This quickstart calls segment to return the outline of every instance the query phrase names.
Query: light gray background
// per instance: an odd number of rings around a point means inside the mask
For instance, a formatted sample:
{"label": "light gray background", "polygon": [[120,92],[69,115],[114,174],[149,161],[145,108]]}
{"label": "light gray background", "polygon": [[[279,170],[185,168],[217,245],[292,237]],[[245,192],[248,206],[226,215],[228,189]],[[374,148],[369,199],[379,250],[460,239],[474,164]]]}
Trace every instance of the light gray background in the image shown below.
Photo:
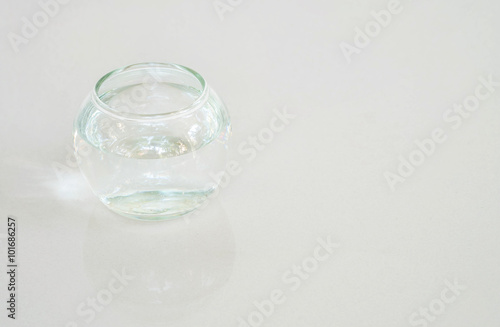
{"label": "light gray background", "polygon": [[[341,50],[341,42],[353,43],[356,28],[374,20],[370,12],[387,8],[389,1],[267,1],[233,0],[234,10],[225,12],[221,20],[211,0],[183,1],[70,1],[16,53],[10,45],[8,33],[21,34],[22,17],[30,18],[41,10],[37,1],[3,0],[0,5],[0,111],[0,232],[5,233],[8,215],[16,216],[19,224],[18,320],[6,319],[6,268],[0,268],[0,325],[21,327],[122,326],[238,326],[238,317],[245,319],[256,309],[254,303],[269,299],[273,290],[282,290],[286,297],[261,326],[300,326],[391,327],[411,326],[409,318],[421,308],[438,305],[447,280],[467,286],[429,326],[498,326],[500,322],[500,186],[499,163],[500,88],[456,129],[442,119],[445,112],[475,92],[480,75],[500,81],[499,57],[500,5],[496,0],[460,1],[401,0],[402,13],[392,16],[392,22],[348,63]],[[198,70],[225,100],[234,123],[230,157],[240,163],[243,169],[208,207],[196,217],[157,224],[141,224],[112,214],[93,196],[77,170],[71,168],[59,178],[53,167],[71,160],[72,122],[83,99],[103,73],[125,65],[145,61],[175,62]],[[383,174],[387,171],[396,173],[400,156],[406,158],[417,148],[414,141],[429,138],[435,128],[442,128],[448,139],[392,192]],[[88,325],[76,311],[78,306],[105,289],[116,271],[125,269],[136,277]],[[239,145],[268,126],[275,113],[285,107],[297,116],[250,162],[238,150]],[[320,238],[330,238],[341,245],[294,292],[282,277],[287,271],[311,258]],[[5,267],[5,238],[0,238],[0,262]]]}

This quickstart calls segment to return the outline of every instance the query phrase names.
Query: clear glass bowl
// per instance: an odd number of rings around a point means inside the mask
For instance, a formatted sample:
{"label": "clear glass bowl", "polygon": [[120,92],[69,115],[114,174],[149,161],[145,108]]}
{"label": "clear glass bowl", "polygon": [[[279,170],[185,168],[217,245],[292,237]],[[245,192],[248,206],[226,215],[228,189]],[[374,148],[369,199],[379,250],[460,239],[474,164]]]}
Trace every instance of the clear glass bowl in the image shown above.
{"label": "clear glass bowl", "polygon": [[129,66],[110,72],[101,78],[83,104],[74,124],[75,150],[81,171],[100,200],[113,211],[132,218],[155,220],[176,217],[189,212],[200,206],[218,186],[217,173],[223,170],[225,165],[228,140],[231,128],[228,112],[221,100],[198,73],[180,65],[164,63],[143,63]]}

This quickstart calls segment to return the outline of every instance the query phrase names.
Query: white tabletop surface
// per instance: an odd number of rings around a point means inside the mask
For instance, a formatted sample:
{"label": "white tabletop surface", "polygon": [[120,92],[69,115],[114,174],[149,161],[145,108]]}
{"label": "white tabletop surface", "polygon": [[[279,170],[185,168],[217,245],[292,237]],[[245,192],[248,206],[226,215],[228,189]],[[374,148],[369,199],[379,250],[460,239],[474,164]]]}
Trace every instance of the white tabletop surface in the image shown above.
{"label": "white tabletop surface", "polygon": [[[492,0],[262,1],[230,0],[162,1],[64,0],[42,8],[49,0],[4,1],[0,2],[0,152],[0,325],[9,327],[282,326],[398,327],[405,326],[495,327],[500,325],[500,44],[500,2]],[[226,102],[231,115],[233,129],[230,157],[242,167],[209,205],[195,216],[162,223],[142,223],[111,214],[91,192],[72,159],[72,123],[82,101],[100,76],[123,65],[150,61],[178,63],[198,70]],[[16,320],[8,318],[7,216],[16,218]],[[280,112],[282,127],[269,138],[267,129]],[[269,143],[251,147],[248,139],[259,135]]]}

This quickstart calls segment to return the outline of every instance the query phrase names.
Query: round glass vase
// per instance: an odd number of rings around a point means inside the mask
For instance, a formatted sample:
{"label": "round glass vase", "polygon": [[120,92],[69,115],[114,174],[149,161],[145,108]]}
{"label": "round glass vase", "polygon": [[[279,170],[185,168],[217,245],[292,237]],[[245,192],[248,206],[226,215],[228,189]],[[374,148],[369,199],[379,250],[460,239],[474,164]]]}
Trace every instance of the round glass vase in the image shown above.
{"label": "round glass vase", "polygon": [[198,208],[218,186],[217,173],[223,170],[225,166],[228,140],[231,128],[228,112],[221,100],[198,73],[180,65],[164,63],[144,63],[131,65],[111,72],[101,78],[82,105],[74,125],[75,150],[80,169],[94,192],[107,207],[124,216],[147,220],[158,220],[177,217]]}

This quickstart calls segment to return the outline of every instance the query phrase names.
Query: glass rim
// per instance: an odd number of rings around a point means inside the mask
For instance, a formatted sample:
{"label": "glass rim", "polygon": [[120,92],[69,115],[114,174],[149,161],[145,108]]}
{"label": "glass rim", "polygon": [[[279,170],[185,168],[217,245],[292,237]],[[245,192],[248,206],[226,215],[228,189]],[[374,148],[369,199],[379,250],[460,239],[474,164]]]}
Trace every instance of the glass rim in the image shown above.
{"label": "glass rim", "polygon": [[[173,63],[151,62],[143,62],[124,66],[109,72],[101,77],[95,85],[91,93],[91,98],[97,109],[109,115],[119,119],[138,121],[144,121],[163,120],[175,118],[198,109],[204,105],[208,99],[208,86],[204,78],[196,71],[188,67]],[[171,68],[186,72],[195,78],[201,84],[201,92],[190,105],[177,110],[163,113],[149,114],[143,114],[124,112],[120,112],[102,101],[99,95],[99,90],[103,83],[111,77],[116,76],[121,73],[132,69],[145,70],[152,67],[159,68]]]}

